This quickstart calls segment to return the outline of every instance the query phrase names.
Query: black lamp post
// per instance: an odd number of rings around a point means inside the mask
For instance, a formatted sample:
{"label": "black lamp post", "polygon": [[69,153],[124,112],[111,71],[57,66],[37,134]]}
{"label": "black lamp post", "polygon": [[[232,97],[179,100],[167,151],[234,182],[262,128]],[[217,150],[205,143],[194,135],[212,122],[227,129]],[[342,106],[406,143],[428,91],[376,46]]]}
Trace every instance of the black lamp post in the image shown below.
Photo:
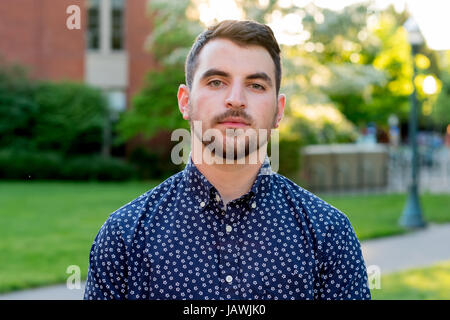
{"label": "black lamp post", "polygon": [[419,172],[417,136],[418,118],[418,102],[414,80],[416,73],[416,68],[414,60],[419,48],[425,42],[417,24],[412,18],[409,18],[404,25],[404,26],[408,33],[408,38],[412,48],[413,66],[413,91],[410,97],[411,105],[409,128],[409,141],[412,153],[411,170],[411,182],[409,189],[408,198],[399,222],[401,226],[408,228],[420,228],[425,227],[426,223],[424,221],[418,193],[418,178]]}

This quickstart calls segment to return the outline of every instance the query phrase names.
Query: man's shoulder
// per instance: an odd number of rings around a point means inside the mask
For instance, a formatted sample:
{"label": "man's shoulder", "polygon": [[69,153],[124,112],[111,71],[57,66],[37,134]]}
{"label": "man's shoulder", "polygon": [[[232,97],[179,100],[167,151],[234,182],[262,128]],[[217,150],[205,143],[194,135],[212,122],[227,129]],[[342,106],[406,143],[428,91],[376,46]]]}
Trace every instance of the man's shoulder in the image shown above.
{"label": "man's shoulder", "polygon": [[295,183],[287,178],[278,174],[276,177],[276,184],[289,200],[299,220],[306,229],[313,237],[317,243],[320,252],[324,255],[330,254],[323,244],[331,244],[338,242],[346,245],[351,244],[356,248],[360,246],[356,233],[349,219],[345,213],[311,192],[299,186]]}
{"label": "man's shoulder", "polygon": [[181,171],[164,180],[158,185],[150,189],[136,198],[125,204],[111,213],[107,220],[114,225],[128,223],[138,220],[140,216],[150,211],[154,207],[158,207],[158,204],[168,200],[173,192],[176,192],[177,187],[183,176],[183,172]]}
{"label": "man's shoulder", "polygon": [[349,225],[349,220],[346,214],[318,196],[310,191],[300,186],[296,183],[283,175],[277,173],[274,176],[276,187],[282,189],[277,192],[282,192],[295,208],[298,210],[312,223],[325,226],[332,225]]}

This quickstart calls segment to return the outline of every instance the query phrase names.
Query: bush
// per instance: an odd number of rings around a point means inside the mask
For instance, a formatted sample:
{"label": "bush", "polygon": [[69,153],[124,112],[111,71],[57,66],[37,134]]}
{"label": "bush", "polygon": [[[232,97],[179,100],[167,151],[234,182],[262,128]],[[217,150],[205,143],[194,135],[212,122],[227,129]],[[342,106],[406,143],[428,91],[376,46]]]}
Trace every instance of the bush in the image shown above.
{"label": "bush", "polygon": [[115,158],[107,158],[100,156],[88,156],[84,157],[78,157],[68,160],[66,165],[62,169],[62,179],[81,180],[93,180],[106,181],[110,180],[117,181],[129,180],[137,177],[137,173],[134,167],[119,159]]}
{"label": "bush", "polygon": [[181,167],[176,165],[171,161],[170,154],[171,149],[167,148],[154,148],[153,150],[149,150],[143,147],[137,147],[131,152],[129,161],[133,164],[138,168],[139,176],[140,179],[165,179],[181,170]]}
{"label": "bush", "polygon": [[299,140],[280,139],[279,146],[279,169],[278,173],[282,174],[295,182],[298,182],[298,178],[301,166],[301,144]]}
{"label": "bush", "polygon": [[0,179],[55,179],[78,180],[108,180],[119,181],[132,179],[137,176],[136,169],[132,166],[121,160],[116,158],[106,158],[97,155],[91,156],[80,156],[67,158],[58,153],[52,152],[42,152],[38,153],[20,150],[11,149],[9,150],[0,150]]}
{"label": "bush", "polygon": [[34,125],[34,120],[39,111],[39,107],[32,98],[35,90],[35,86],[32,82],[28,80],[25,69],[19,66],[8,66],[0,65],[0,147],[5,147],[13,145],[23,148],[28,148],[32,147],[32,129]]}
{"label": "bush", "polygon": [[61,169],[63,162],[61,155],[57,153],[53,152],[36,153],[20,150],[0,150],[0,179],[57,179],[61,177]]}
{"label": "bush", "polygon": [[106,101],[99,90],[88,86],[84,84],[67,82],[59,83],[52,83],[48,82],[39,84],[34,96],[34,100],[39,107],[39,111],[33,132],[36,149],[41,150],[59,150],[63,155],[86,154],[91,154],[99,152],[102,148],[104,127],[106,123],[107,115],[107,105]]}
{"label": "bush", "polygon": [[62,155],[91,154],[99,153],[102,147],[104,130],[108,114],[107,103],[100,90],[81,83],[69,82],[54,83],[50,82],[43,82],[29,79],[24,68],[16,65],[10,66],[0,62],[0,148],[12,148],[37,152],[48,151],[60,152]]}

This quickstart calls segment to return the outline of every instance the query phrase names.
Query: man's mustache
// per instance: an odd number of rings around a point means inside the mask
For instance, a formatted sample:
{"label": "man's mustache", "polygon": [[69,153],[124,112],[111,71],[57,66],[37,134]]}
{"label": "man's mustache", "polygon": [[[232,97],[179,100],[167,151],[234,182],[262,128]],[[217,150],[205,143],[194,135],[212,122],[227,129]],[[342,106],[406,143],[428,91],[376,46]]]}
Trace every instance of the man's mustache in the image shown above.
{"label": "man's mustache", "polygon": [[220,115],[216,116],[212,119],[213,123],[218,123],[222,122],[226,119],[230,117],[233,117],[240,118],[251,124],[253,123],[253,121],[252,117],[248,115],[248,114],[241,110],[229,110],[224,113]]}

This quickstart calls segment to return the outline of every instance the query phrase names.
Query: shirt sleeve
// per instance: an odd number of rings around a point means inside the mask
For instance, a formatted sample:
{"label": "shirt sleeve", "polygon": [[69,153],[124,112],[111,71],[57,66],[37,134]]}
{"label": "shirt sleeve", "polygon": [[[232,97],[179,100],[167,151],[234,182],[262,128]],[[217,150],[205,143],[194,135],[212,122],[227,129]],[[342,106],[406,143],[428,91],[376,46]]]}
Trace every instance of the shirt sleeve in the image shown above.
{"label": "shirt sleeve", "polygon": [[319,300],[370,300],[371,296],[368,284],[368,278],[365,263],[362,254],[361,246],[358,240],[354,230],[347,217],[342,213],[338,211],[339,215],[338,223],[330,223],[326,229],[325,238],[322,250],[323,263],[320,275],[320,286],[318,296]]}
{"label": "shirt sleeve", "polygon": [[89,261],[89,267],[84,296],[84,300],[102,300],[123,299],[127,299],[127,280],[126,276],[128,271],[127,264],[125,245],[120,233],[114,224],[114,220],[111,215],[103,225],[95,238],[90,252]]}

